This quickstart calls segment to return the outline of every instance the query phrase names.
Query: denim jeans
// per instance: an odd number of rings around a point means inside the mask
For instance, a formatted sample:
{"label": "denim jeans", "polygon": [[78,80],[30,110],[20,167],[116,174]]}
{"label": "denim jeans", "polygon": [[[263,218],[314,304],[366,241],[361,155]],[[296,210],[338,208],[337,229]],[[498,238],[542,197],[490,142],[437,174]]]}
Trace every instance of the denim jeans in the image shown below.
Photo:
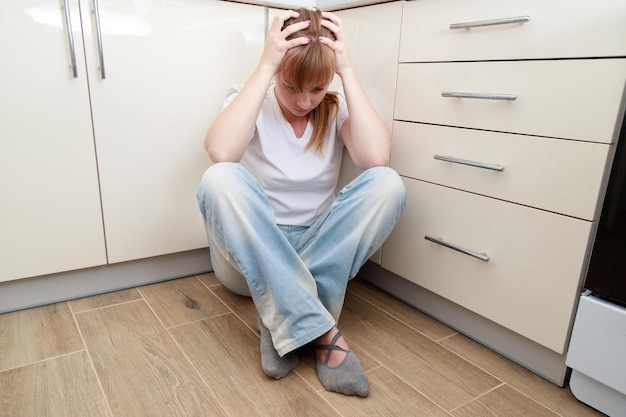
{"label": "denim jeans", "polygon": [[251,296],[264,324],[270,331],[275,348],[281,356],[314,340],[336,326],[341,312],[348,281],[356,275],[360,268],[389,235],[406,203],[406,194],[403,183],[396,172],[386,166],[368,169],[343,188],[332,205],[310,226],[276,225],[273,211],[262,188],[251,174],[241,164],[225,162],[213,165],[206,171],[198,188],[197,197],[206,228],[212,263],[216,276],[225,287],[238,294]]}

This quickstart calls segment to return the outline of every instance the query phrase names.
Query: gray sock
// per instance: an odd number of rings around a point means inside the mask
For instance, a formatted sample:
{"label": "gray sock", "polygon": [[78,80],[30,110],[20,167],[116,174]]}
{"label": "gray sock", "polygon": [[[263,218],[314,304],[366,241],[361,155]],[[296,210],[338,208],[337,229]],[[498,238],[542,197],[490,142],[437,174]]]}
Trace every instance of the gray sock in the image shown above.
{"label": "gray sock", "polygon": [[318,376],[326,390],[336,392],[342,393],[346,395],[357,395],[363,397],[369,396],[370,387],[368,379],[356,355],[350,350],[342,363],[336,367],[330,367],[322,362],[316,356],[316,365]]}
{"label": "gray sock", "polygon": [[[327,391],[338,392],[347,395],[357,395],[363,397],[369,396],[370,388],[368,379],[358,359],[351,349],[347,351],[344,349],[334,344],[342,334],[338,332],[329,345],[314,345],[315,349],[328,351],[325,360],[321,362],[316,353],[316,367],[319,379]],[[327,363],[333,350],[338,350],[346,353],[346,356],[341,364],[334,367],[327,366]]]}
{"label": "gray sock", "polygon": [[276,351],[273,344],[269,330],[263,326],[263,325],[259,316],[255,322],[255,326],[260,332],[261,337],[260,344],[261,362],[262,368],[265,374],[275,379],[280,379],[284,377],[293,369],[298,365],[299,358],[298,357],[297,352],[291,352],[281,357]]}

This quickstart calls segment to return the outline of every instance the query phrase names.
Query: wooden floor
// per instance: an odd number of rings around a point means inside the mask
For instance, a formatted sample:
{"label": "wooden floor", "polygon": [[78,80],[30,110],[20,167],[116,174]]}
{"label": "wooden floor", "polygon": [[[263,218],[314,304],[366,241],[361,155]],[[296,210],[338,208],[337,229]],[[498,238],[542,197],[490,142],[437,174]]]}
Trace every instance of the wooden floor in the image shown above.
{"label": "wooden floor", "polygon": [[267,378],[260,369],[259,337],[253,326],[256,313],[251,300],[231,294],[217,282],[211,273],[103,295],[0,315],[0,417],[271,416],[429,416],[525,416],[599,416],[603,415],[576,401],[568,389],[558,388],[465,337],[359,280],[352,280],[339,327],[366,369],[371,383],[371,395],[364,399],[326,392],[318,381],[311,352],[302,352],[300,365],[287,377],[278,381]]}

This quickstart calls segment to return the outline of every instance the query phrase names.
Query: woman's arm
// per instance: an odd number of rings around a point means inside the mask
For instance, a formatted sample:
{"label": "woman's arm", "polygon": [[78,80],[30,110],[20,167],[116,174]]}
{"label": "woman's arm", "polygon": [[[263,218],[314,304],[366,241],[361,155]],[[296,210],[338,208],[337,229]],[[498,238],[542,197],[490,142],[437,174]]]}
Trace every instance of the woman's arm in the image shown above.
{"label": "woman's arm", "polygon": [[341,77],[350,117],[344,122],[340,132],[344,143],[355,165],[362,169],[388,165],[391,149],[391,140],[389,132],[368,98],[353,68],[346,45],[340,18],[330,12],[322,12],[323,19],[321,24],[331,30],[336,36],[336,41],[323,37],[319,40],[333,50],[337,59],[337,73]]}
{"label": "woman's arm", "polygon": [[290,48],[310,42],[308,38],[300,37],[287,41],[286,38],[293,33],[306,27],[311,22],[301,22],[288,26],[285,30],[281,31],[283,24],[287,19],[298,16],[297,12],[289,10],[275,17],[267,36],[265,46],[259,64],[248,81],[233,100],[218,116],[211,126],[206,136],[204,144],[210,158],[214,162],[239,162],[248,144],[266,93],[273,77],[286,51]]}

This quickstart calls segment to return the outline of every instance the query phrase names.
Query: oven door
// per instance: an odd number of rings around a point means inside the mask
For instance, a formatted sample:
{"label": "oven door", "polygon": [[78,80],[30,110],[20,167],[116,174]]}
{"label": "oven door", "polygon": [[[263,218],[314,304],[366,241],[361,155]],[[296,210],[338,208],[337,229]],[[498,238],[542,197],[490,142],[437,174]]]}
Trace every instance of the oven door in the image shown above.
{"label": "oven door", "polygon": [[596,296],[626,307],[626,128],[623,127],[618,143],[599,224],[588,271],[584,286]]}

